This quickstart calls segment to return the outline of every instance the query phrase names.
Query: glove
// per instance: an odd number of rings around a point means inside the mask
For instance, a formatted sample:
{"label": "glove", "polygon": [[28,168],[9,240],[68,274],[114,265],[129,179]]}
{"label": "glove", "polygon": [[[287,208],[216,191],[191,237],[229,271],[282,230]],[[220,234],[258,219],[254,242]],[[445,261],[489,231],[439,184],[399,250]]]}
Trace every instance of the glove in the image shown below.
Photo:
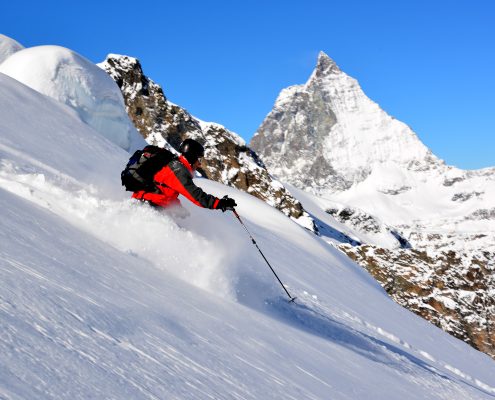
{"label": "glove", "polygon": [[234,199],[230,198],[226,195],[221,199],[219,201],[216,208],[222,210],[222,212],[232,209],[237,206],[237,205]]}

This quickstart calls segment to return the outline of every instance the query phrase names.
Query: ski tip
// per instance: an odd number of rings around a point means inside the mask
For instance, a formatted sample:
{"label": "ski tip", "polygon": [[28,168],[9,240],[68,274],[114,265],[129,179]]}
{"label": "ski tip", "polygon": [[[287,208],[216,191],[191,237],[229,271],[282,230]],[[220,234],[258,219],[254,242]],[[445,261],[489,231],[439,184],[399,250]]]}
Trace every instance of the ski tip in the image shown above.
{"label": "ski tip", "polygon": [[296,302],[294,301],[298,298],[296,297],[292,297],[289,301],[289,303],[291,303]]}

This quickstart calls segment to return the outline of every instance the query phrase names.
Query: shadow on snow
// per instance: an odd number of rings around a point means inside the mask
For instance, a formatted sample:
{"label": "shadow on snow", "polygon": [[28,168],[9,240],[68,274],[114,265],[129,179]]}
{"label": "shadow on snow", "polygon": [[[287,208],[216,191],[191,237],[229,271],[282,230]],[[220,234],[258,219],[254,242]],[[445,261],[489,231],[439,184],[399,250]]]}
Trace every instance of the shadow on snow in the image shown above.
{"label": "shadow on snow", "polygon": [[[325,339],[344,347],[374,362],[383,364],[407,374],[414,373],[414,368],[418,367],[428,374],[452,383],[458,381],[459,378],[446,375],[425,361],[415,356],[409,352],[399,347],[358,331],[351,327],[330,317],[298,300],[292,303],[287,302],[286,298],[277,298],[264,302],[269,314],[284,323]],[[462,383],[491,396],[495,398],[495,395],[462,379]]]}

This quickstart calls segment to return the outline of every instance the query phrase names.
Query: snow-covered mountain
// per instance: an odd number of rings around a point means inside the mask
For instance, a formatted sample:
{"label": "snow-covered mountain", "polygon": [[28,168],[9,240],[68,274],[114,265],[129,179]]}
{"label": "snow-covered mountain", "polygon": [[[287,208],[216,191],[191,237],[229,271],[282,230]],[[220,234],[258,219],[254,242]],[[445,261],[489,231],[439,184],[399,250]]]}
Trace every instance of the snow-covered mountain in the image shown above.
{"label": "snow-covered mountain", "polygon": [[[320,53],[316,67],[306,84],[290,87],[281,92],[273,108],[249,144],[260,154],[269,171],[284,183],[288,183],[319,196],[314,202],[340,222],[365,235],[362,247],[342,246],[342,250],[370,271],[397,301],[460,338],[495,357],[495,310],[493,272],[495,268],[495,167],[467,172],[447,165],[430,151],[408,126],[390,116],[363,93],[357,81],[346,74],[324,53]],[[447,305],[439,306],[438,297],[446,298]],[[388,232],[395,236],[397,241],[383,236]]]}
{"label": "snow-covered mountain", "polygon": [[89,398],[176,399],[290,399],[492,399],[495,395],[495,364],[490,358],[396,305],[367,273],[332,246],[253,196],[210,180],[195,179],[207,192],[236,198],[240,215],[292,294],[299,296],[295,303],[286,303],[283,291],[233,214],[207,210],[184,203],[191,216],[180,220],[131,201],[120,186],[119,173],[130,155],[121,148],[122,138],[105,137],[84,120],[74,108],[38,92],[0,72],[0,326],[0,399],[85,399]]}
{"label": "snow-covered mountain", "polygon": [[[310,189],[318,194],[340,192],[362,182],[380,166],[384,165],[386,170],[390,165],[409,171],[427,171],[441,169],[445,164],[433,155],[421,142],[408,126],[386,114],[381,108],[364,94],[357,81],[341,71],[334,61],[321,51],[315,70],[305,85],[292,86],[282,91],[277,99],[273,109],[263,122],[251,142],[251,146],[262,155],[269,170],[295,186]],[[406,191],[407,187],[399,186],[395,180],[382,190]]]}
{"label": "snow-covered mountain", "polygon": [[[495,168],[472,171],[464,171],[446,164],[431,152],[408,126],[390,116],[364,94],[357,81],[346,74],[324,53],[320,53],[316,68],[306,84],[290,87],[282,91],[273,108],[261,125],[250,144],[260,155],[269,171],[284,182],[347,206],[351,206],[377,216],[390,225],[406,225],[412,228],[423,224],[429,230],[451,231],[455,224],[459,231],[474,231],[467,226],[476,226],[476,230],[488,232],[495,230],[493,200],[495,196]],[[484,242],[484,247],[495,244]]]}

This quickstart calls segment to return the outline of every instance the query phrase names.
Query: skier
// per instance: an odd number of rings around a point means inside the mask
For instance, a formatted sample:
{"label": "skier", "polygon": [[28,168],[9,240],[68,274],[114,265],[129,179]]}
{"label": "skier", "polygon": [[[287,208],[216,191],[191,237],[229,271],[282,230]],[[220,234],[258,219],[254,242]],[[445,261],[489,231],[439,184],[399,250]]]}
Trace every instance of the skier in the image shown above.
{"label": "skier", "polygon": [[221,209],[223,212],[236,206],[235,200],[226,196],[220,199],[210,194],[205,193],[202,189],[195,185],[192,178],[195,170],[200,166],[201,159],[204,155],[204,148],[200,143],[192,139],[186,139],[181,144],[179,148],[181,155],[171,161],[154,175],[154,182],[157,188],[153,192],[141,190],[133,193],[132,197],[145,202],[155,207],[160,207],[167,208],[173,206],[180,206],[179,193],[198,206],[211,209]]}

